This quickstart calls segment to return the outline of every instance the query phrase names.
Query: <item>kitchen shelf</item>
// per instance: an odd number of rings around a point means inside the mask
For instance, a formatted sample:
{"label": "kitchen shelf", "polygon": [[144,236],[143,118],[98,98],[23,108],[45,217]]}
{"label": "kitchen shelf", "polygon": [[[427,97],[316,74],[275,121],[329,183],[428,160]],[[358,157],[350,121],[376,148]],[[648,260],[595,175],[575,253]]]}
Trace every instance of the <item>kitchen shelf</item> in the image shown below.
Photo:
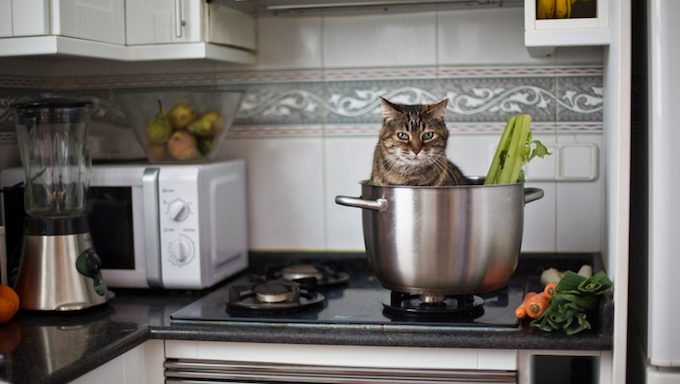
{"label": "kitchen shelf", "polygon": [[256,58],[255,53],[237,48],[215,44],[201,42],[128,46],[60,36],[50,35],[46,36],[39,36],[0,38],[0,56],[27,56],[50,55],[65,55],[124,61],[140,61],[186,59],[205,59],[242,64],[254,64]]}
{"label": "kitchen shelf", "polygon": [[525,45],[530,48],[537,47],[595,46],[610,45],[610,35],[608,11],[609,7],[608,0],[597,0],[596,17],[589,18],[552,19],[536,20],[536,0],[525,0]]}

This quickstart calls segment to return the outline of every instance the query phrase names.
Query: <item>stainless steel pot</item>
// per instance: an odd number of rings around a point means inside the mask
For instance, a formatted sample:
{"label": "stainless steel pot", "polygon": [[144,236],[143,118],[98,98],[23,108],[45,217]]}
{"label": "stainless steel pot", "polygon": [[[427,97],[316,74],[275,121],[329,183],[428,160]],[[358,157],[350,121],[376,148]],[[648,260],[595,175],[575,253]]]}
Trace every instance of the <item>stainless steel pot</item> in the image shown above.
{"label": "stainless steel pot", "polygon": [[383,186],[369,185],[367,181],[363,181],[361,198],[337,196],[335,202],[339,204],[363,209],[363,231],[367,254],[375,276],[384,287],[393,291],[431,296],[477,293],[499,289],[506,285],[516,267],[521,245],[525,204],[543,197],[543,190],[536,188],[524,188],[524,184],[496,185],[473,185],[441,187]]}

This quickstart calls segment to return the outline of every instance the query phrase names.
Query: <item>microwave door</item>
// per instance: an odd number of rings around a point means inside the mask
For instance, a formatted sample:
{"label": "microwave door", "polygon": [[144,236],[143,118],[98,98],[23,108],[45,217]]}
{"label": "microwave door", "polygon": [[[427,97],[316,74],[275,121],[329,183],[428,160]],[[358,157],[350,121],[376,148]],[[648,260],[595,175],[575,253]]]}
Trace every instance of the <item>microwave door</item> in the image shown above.
{"label": "microwave door", "polygon": [[157,218],[158,212],[157,198],[152,195],[157,192],[157,169],[144,166],[95,166],[93,170],[91,183],[88,196],[93,195],[90,204],[93,212],[91,230],[95,249],[100,255],[104,264],[102,272],[104,280],[109,287],[139,288],[156,287],[161,285],[160,266],[160,254]]}

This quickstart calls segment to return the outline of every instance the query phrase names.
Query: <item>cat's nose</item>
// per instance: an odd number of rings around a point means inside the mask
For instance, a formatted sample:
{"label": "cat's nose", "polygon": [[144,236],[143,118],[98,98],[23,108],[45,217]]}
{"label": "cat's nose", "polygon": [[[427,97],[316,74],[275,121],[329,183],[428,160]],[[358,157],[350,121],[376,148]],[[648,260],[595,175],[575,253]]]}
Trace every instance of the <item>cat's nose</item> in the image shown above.
{"label": "cat's nose", "polygon": [[421,152],[421,148],[413,148],[412,150],[415,156],[416,154],[416,156]]}

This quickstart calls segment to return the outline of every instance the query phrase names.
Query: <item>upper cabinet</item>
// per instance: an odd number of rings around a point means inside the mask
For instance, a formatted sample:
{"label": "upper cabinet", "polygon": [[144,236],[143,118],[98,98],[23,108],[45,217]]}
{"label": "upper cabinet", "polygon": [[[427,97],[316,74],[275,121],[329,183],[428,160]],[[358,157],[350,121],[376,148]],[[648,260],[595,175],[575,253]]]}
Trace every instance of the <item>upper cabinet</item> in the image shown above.
{"label": "upper cabinet", "polygon": [[525,45],[530,48],[537,47],[551,48],[566,46],[585,46],[608,45],[610,41],[609,15],[609,0],[524,0],[525,20]]}
{"label": "upper cabinet", "polygon": [[0,37],[10,37],[25,36],[44,35],[49,34],[49,13],[48,0],[0,0]]}
{"label": "upper cabinet", "polygon": [[209,3],[199,0],[0,0],[0,56],[18,56],[55,54],[129,61],[185,59],[209,59],[242,64],[254,64],[256,47],[255,32],[255,22],[252,16],[217,3]]}

